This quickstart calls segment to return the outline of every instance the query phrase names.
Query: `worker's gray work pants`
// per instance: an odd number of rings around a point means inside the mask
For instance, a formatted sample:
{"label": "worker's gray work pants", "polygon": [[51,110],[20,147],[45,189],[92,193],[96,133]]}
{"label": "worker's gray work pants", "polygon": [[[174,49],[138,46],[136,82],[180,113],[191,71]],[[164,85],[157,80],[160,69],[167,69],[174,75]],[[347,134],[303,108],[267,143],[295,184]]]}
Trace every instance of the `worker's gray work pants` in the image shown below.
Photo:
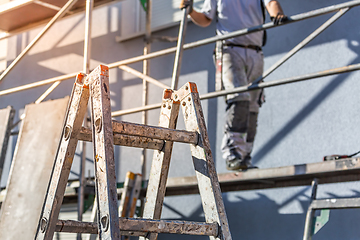
{"label": "worker's gray work pants", "polygon": [[[224,159],[228,160],[249,158],[250,154],[252,150],[256,131],[259,108],[263,99],[261,90],[256,90],[254,91],[232,94],[227,95],[226,100],[227,104],[225,122],[225,130],[221,148]],[[252,49],[248,49],[237,47],[224,47],[223,54],[223,85],[226,91],[227,90],[242,86],[245,86],[252,82],[262,75],[263,71],[263,55],[262,51],[257,51]]]}

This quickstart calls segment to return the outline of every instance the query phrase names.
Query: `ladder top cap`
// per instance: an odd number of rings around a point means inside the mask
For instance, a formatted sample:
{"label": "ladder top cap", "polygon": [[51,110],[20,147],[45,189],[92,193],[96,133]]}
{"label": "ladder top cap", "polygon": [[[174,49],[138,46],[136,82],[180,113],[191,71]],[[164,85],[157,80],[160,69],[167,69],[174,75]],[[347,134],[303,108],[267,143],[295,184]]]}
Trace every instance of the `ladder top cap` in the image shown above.
{"label": "ladder top cap", "polygon": [[109,76],[109,72],[108,74],[109,69],[108,66],[104,65],[99,65],[98,67],[100,71],[100,75],[107,76]]}
{"label": "ladder top cap", "polygon": [[103,71],[108,71],[109,70],[108,66],[104,65],[99,65],[99,66],[102,72]]}
{"label": "ladder top cap", "polygon": [[173,91],[174,90],[168,89],[164,89],[163,96],[163,98],[167,99],[171,98]]}
{"label": "ladder top cap", "polygon": [[187,82],[186,84],[182,86],[179,90],[175,91],[171,89],[164,89],[163,98],[164,99],[170,99],[174,101],[174,103],[178,103],[183,100],[183,98],[187,96],[192,93],[198,93],[196,84],[192,82]]}
{"label": "ladder top cap", "polygon": [[175,101],[181,101],[187,96],[192,93],[198,93],[196,84],[191,82],[189,82],[184,85],[178,90],[173,92],[172,97]]}
{"label": "ladder top cap", "polygon": [[81,72],[77,74],[76,77],[75,83],[81,85],[83,85],[83,87],[88,88],[88,86],[84,84],[86,75],[86,74]]}
{"label": "ladder top cap", "polygon": [[104,65],[99,65],[92,71],[88,74],[84,81],[84,86],[85,84],[87,88],[88,87],[93,84],[94,80],[98,78],[100,74],[100,76],[110,77],[109,76],[109,70],[108,66]]}
{"label": "ladder top cap", "polygon": [[192,82],[189,82],[185,84],[182,88],[183,88],[188,91],[192,93],[198,93],[197,86],[196,84]]}
{"label": "ladder top cap", "polygon": [[103,76],[107,76],[108,78],[109,74],[109,67],[105,65],[100,65],[94,69],[89,75],[92,76],[97,76],[99,74]]}

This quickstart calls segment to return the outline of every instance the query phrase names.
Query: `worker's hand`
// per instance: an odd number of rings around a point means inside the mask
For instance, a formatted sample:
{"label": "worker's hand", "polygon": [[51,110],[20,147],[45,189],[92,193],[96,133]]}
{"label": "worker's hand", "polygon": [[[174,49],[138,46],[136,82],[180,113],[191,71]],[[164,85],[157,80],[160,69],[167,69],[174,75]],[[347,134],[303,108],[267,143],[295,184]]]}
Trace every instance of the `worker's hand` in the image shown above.
{"label": "worker's hand", "polygon": [[188,14],[190,14],[192,12],[193,8],[193,0],[181,0],[179,7],[181,9],[188,8]]}
{"label": "worker's hand", "polygon": [[278,13],[275,17],[271,16],[270,18],[272,22],[273,20],[274,25],[278,25],[283,23],[287,21],[288,21],[288,17],[286,15]]}

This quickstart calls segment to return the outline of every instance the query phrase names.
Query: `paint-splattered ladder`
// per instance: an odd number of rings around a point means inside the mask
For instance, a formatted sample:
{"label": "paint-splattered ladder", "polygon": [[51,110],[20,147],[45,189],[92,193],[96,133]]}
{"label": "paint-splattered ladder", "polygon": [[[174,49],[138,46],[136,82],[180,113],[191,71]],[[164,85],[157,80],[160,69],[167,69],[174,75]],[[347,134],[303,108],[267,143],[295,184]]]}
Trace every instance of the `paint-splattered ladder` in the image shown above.
{"label": "paint-splattered ladder", "polygon": [[[101,239],[120,239],[121,235],[140,236],[145,239],[156,239],[159,233],[171,233],[195,235],[207,235],[212,239],[231,240],[228,222],[213,160],[197,88],[194,83],[187,83],[178,91],[164,90],[159,123],[158,127],[123,122],[111,121],[111,113],[108,68],[101,65],[88,75],[78,74],[70,99],[52,174],[38,226],[36,239],[52,239],[55,231],[86,233],[97,233]],[[193,222],[160,220],[173,144],[173,142],[189,142],[206,220],[205,223]],[[155,149],[147,188],[146,199],[142,218],[133,219],[119,218],[118,210],[114,155],[113,144],[128,146]],[[58,220],[59,213],[78,140],[92,140],[94,145],[97,210],[98,223]],[[91,112],[92,130],[81,127],[89,99],[91,106]],[[182,110],[187,130],[175,130],[180,106]]]}

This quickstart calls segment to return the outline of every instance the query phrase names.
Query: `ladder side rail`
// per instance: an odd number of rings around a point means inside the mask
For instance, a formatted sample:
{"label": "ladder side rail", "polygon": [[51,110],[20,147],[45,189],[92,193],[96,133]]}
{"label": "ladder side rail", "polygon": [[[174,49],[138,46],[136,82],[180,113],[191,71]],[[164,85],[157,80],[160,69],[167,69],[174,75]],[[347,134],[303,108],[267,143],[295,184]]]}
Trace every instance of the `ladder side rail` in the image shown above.
{"label": "ladder side rail", "polygon": [[131,199],[129,203],[130,208],[129,209],[129,213],[127,217],[133,218],[135,214],[136,209],[136,205],[137,201],[139,198],[141,190],[142,184],[142,174],[137,174],[136,173],[135,178],[134,186],[131,192]]}
{"label": "ladder side rail", "polygon": [[[150,170],[149,178],[145,200],[145,204],[143,214],[143,218],[152,219],[160,219],[165,193],[172,150],[173,145],[173,141],[166,141],[163,151],[154,151],[151,169]],[[179,102],[171,99],[172,90],[164,90],[159,122],[159,126],[174,129],[176,126],[179,110]],[[153,240],[157,238],[157,234],[150,234],[145,238],[148,239]]]}
{"label": "ladder side rail", "polygon": [[[97,227],[97,222],[96,224],[97,218],[97,200],[95,196],[93,203],[93,205],[90,217],[91,222],[95,225],[96,231],[94,234],[90,234],[87,236],[86,236],[85,240],[96,240],[98,236],[96,235],[98,234]],[[60,228],[59,225],[59,221],[57,224],[57,228],[58,232],[64,228],[61,227],[65,225],[62,224]]]}
{"label": "ladder side rail", "polygon": [[108,66],[100,65],[91,73],[87,79],[89,83],[91,98],[90,97],[91,108],[92,130],[93,144],[94,148],[96,185],[96,195],[98,207],[98,217],[99,239],[120,239],[120,232],[118,218],[118,210],[115,165],[114,156],[113,135],[111,117],[111,111]]}
{"label": "ladder side rail", "polygon": [[83,83],[84,74],[78,74],[71,96],[68,107],[64,124],[63,131],[55,161],[46,195],[42,212],[39,222],[36,237],[37,240],[44,239],[52,239],[55,229],[57,220],[60,210],[69,175],[78,140],[78,136],[82,125],[89,97],[89,90]]}
{"label": "ladder side rail", "polygon": [[[162,149],[164,145],[164,141],[162,140],[145,137],[133,136],[120,134],[118,133],[114,133],[113,142],[114,140],[114,145],[118,145],[132,147],[151,149],[160,150]],[[83,127],[81,130],[79,137],[79,140],[91,142],[92,140],[92,130],[88,128]]]}
{"label": "ladder side rail", "polygon": [[5,125],[0,126],[0,180],[2,175],[6,154],[7,150],[13,124],[13,122],[15,114],[15,109],[14,109],[10,106],[9,105],[6,109],[0,110],[5,112],[4,121],[0,123]]}
{"label": "ladder side rail", "polygon": [[313,230],[312,228],[314,221],[315,214],[315,210],[314,209],[310,207],[313,201],[316,200],[317,190],[318,183],[318,179],[315,178],[312,182],[312,191],[310,199],[310,202],[306,217],[304,231],[303,240],[311,240],[312,238],[312,234]]}
{"label": "ladder side rail", "polygon": [[191,152],[198,182],[198,185],[204,211],[206,220],[209,223],[214,222],[218,223],[221,230],[219,234],[221,235],[216,237],[209,237],[212,239],[230,240],[232,239],[221,191],[212,155],[204,118],[197,88],[195,83],[187,83],[178,91],[173,94],[175,99],[180,98],[186,129],[189,131],[199,131],[200,136],[198,145],[190,145]]}
{"label": "ladder side rail", "polygon": [[[140,174],[134,174],[134,183],[129,196],[128,207],[126,213],[126,217],[129,218],[133,218],[135,214],[136,207],[137,201],[139,197],[142,184],[142,175]],[[127,240],[129,239],[129,235],[125,236],[126,235],[122,236],[122,239]]]}
{"label": "ladder side rail", "polygon": [[113,130],[115,133],[119,133],[127,135],[147,137],[156,139],[160,139],[168,141],[197,144],[198,140],[198,132],[193,132],[182,130],[172,129],[161,127],[152,126],[140,124],[131,123],[127,122],[121,122],[113,121]]}
{"label": "ladder side rail", "polygon": [[131,194],[131,192],[134,186],[135,174],[132,172],[128,171],[125,178],[123,190],[121,195],[121,199],[120,201],[118,210],[120,218],[121,217],[125,217],[127,216],[126,213],[128,209],[129,201]]}

